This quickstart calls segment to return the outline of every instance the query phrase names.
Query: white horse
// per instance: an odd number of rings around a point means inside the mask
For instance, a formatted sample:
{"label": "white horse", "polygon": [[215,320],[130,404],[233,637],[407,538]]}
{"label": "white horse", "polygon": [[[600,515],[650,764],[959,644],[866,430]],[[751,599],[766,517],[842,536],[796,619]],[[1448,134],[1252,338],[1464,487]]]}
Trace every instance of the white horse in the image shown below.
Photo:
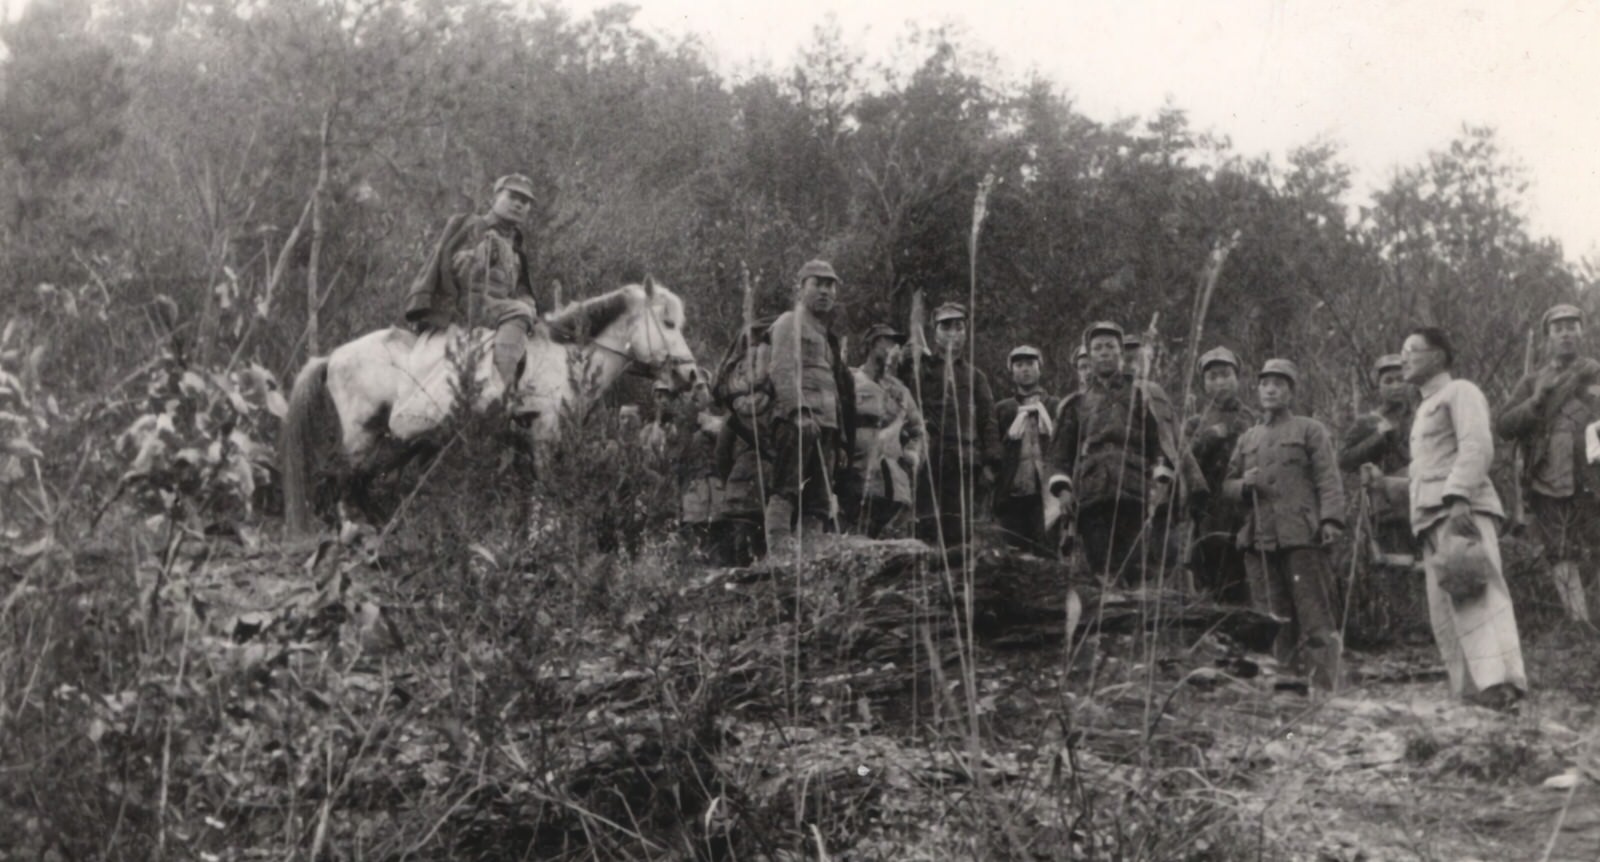
{"label": "white horse", "polygon": [[[341,517],[347,500],[371,515],[368,487],[375,477],[404,465],[419,451],[422,434],[438,426],[455,411],[463,372],[469,367],[476,396],[470,408],[481,414],[502,400],[506,384],[494,369],[491,330],[451,328],[419,335],[398,327],[371,332],[309,362],[294,382],[279,444],[287,523],[291,536],[311,532],[313,518],[309,497],[313,474],[312,455],[332,442],[333,426],[338,428],[340,454],[330,469],[339,476]],[[630,285],[570,306],[538,324],[528,340],[525,359],[509,409],[529,423],[535,448],[558,437],[563,409],[585,408],[612,386],[629,366],[638,366],[681,391],[703,383],[683,334],[684,304],[673,292],[647,278],[642,285]]]}

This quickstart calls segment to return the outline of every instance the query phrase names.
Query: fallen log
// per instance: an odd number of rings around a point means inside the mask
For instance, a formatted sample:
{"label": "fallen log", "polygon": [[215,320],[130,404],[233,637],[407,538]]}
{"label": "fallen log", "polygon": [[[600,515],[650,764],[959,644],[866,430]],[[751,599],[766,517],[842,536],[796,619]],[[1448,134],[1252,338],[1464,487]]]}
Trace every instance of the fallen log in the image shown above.
{"label": "fallen log", "polygon": [[960,548],[946,554],[915,540],[875,541],[849,537],[826,537],[802,556],[767,560],[750,567],[725,571],[713,580],[724,600],[772,600],[790,623],[797,611],[825,630],[828,615],[849,615],[858,657],[885,660],[911,650],[910,628],[926,625],[936,628],[936,635],[954,635],[957,625],[965,627],[970,591],[971,629],[981,645],[1013,649],[1060,645],[1066,641],[1068,594],[1075,592],[1084,610],[1072,633],[1075,639],[1092,633],[1117,634],[1170,630],[1220,633],[1249,651],[1267,651],[1284,620],[1249,608],[1217,604],[1207,598],[1152,586],[1121,588],[1072,580],[1064,563],[1002,548],[982,548],[965,555]]}

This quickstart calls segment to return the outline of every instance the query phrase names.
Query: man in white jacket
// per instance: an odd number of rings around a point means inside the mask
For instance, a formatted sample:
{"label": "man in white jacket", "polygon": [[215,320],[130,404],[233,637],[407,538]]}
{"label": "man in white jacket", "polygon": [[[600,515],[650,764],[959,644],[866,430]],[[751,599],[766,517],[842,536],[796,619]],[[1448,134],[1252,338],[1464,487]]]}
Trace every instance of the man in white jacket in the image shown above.
{"label": "man in white jacket", "polygon": [[[1454,351],[1447,334],[1435,327],[1419,327],[1407,337],[1400,355],[1406,380],[1419,387],[1423,399],[1416,412],[1410,435],[1409,507],[1412,529],[1422,546],[1431,625],[1446,667],[1452,695],[1493,708],[1508,709],[1524,696],[1527,687],[1513,607],[1501,569],[1497,530],[1504,513],[1488,472],[1493,456],[1493,437],[1487,400],[1476,384],[1452,378]],[[1439,585],[1446,573],[1440,559],[1441,543],[1448,533],[1476,530],[1493,568],[1485,588],[1471,598],[1457,599]]]}

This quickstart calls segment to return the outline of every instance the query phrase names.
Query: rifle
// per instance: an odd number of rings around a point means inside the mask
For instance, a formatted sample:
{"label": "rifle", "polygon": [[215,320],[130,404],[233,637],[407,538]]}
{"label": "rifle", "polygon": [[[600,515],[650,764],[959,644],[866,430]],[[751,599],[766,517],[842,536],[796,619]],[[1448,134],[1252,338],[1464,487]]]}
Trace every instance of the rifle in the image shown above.
{"label": "rifle", "polygon": [[[741,335],[746,341],[745,350],[747,369],[746,378],[753,383],[756,378],[754,337],[753,328],[755,321],[755,302],[754,291],[747,262],[740,260],[743,328]],[[764,470],[759,441],[759,418],[752,405],[748,421],[749,441],[755,454],[756,464],[755,474],[758,498],[764,508],[767,500],[765,491]],[[763,542],[771,538],[765,534],[765,522],[763,518]],[[736,409],[731,413],[736,420],[740,419]],[[736,421],[735,430],[743,423]]]}
{"label": "rifle", "polygon": [[[1190,340],[1181,372],[1184,380],[1183,408],[1187,413],[1181,416],[1177,426],[1179,453],[1180,457],[1186,457],[1191,443],[1187,434],[1188,412],[1197,401],[1193,391],[1193,381],[1199,370],[1197,366],[1202,344],[1205,320],[1225,261],[1241,240],[1242,233],[1235,228],[1226,239],[1214,239],[1211,252],[1201,270],[1198,289],[1191,317]],[[1179,564],[1193,577],[1193,549],[1197,539],[1197,525],[1195,519],[1190,517],[1180,552]],[[1173,467],[1181,474],[1182,468],[1180,464]],[[1207,489],[1216,494],[1220,494],[1220,489]]]}
{"label": "rifle", "polygon": [[[1526,456],[1524,441],[1518,440],[1513,442],[1512,472],[1508,504],[1508,517],[1511,531],[1525,527],[1527,522],[1522,482]],[[1535,350],[1535,331],[1530,328],[1527,333],[1523,367],[1523,378],[1527,377],[1533,370]]]}

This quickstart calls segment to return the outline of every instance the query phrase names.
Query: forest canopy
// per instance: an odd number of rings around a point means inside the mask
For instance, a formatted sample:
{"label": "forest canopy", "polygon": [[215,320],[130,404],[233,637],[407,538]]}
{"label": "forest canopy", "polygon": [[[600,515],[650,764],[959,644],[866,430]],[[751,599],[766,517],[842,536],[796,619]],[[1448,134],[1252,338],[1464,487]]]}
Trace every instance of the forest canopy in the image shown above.
{"label": "forest canopy", "polygon": [[[62,334],[114,349],[56,353],[48,363],[59,384],[92,390],[182,327],[179,339],[201,364],[240,355],[283,373],[351,336],[397,319],[401,294],[447,215],[483,206],[492,178],[516,170],[541,184],[531,235],[541,298],[588,296],[649,272],[687,299],[691,342],[707,362],[738,327],[742,269],[749,268],[765,310],[786,304],[793,271],[808,257],[829,257],[845,277],[843,334],[907,311],[911,291],[925,290],[933,302],[974,294],[980,363],[993,368],[1016,342],[1038,343],[1060,370],[1085,322],[1110,317],[1142,331],[1154,316],[1170,357],[1184,355],[1200,270],[1213,247],[1238,232],[1207,320],[1205,341],[1233,344],[1251,365],[1273,354],[1298,357],[1313,382],[1309,403],[1321,410],[1348,403],[1367,382],[1365,370],[1415,323],[1442,324],[1464,343],[1463,370],[1493,390],[1508,386],[1522,366],[1526,328],[1550,302],[1582,300],[1595,272],[1531,229],[1522,207],[1527,178],[1490,128],[1470,126],[1363,200],[1334,142],[1310,140],[1282,160],[1236,151],[1222,132],[1195,129],[1179,104],[1142,118],[1092,119],[1075,109],[1070,83],[1001,75],[991,51],[950,28],[909,29],[893,57],[857,55],[834,25],[820,25],[792,66],[725,78],[695,39],[670,40],[642,29],[624,4],[580,17],[563,8],[444,0],[229,2],[36,0],[0,32],[8,57],[0,67],[0,264],[7,308],[49,325],[57,287],[96,293],[108,329]],[[986,176],[994,180],[972,281],[968,274],[974,194]]]}

